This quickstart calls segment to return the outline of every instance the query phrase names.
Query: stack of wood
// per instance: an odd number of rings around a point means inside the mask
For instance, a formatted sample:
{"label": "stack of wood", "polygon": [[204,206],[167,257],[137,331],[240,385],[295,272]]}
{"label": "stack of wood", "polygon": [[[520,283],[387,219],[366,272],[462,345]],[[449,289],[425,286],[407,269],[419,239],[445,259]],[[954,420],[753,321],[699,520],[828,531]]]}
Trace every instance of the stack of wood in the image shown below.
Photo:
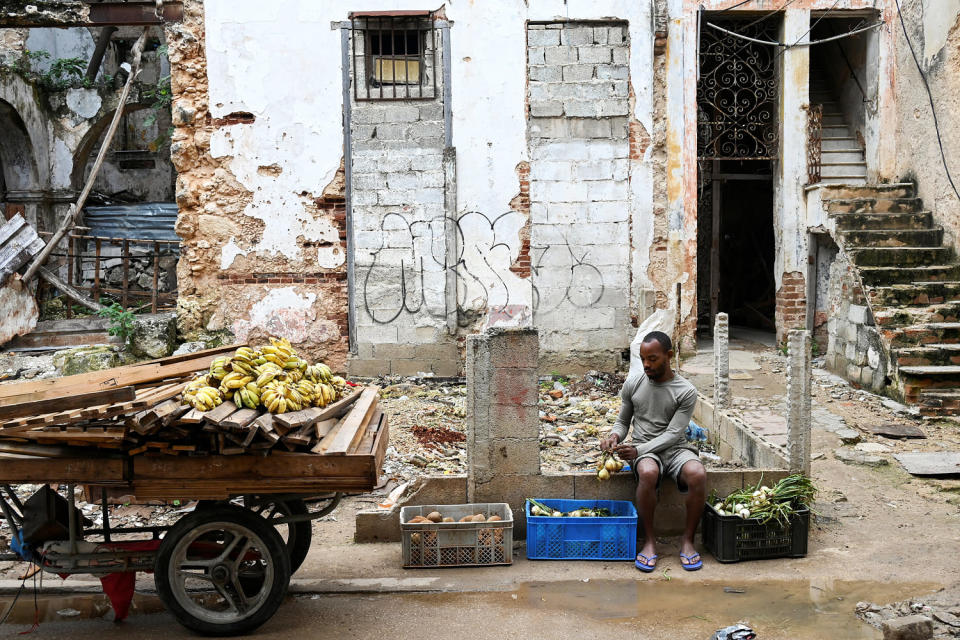
{"label": "stack of wood", "polygon": [[130,456],[152,453],[189,456],[288,453],[292,452],[334,455],[371,451],[376,432],[385,425],[377,406],[378,387],[357,387],[344,397],[323,408],[314,407],[275,416],[262,409],[239,409],[230,400],[205,413],[183,404],[181,394],[188,381],[208,368],[215,357],[235,350],[240,344],[197,353],[62,378],[0,385],[0,452],[43,456],[46,446],[52,458],[64,448],[83,447],[121,451]]}
{"label": "stack of wood", "polygon": [[16,214],[0,228],[0,286],[2,286],[11,275],[18,270],[29,260],[44,248],[44,243],[33,228],[26,221],[22,215]]}

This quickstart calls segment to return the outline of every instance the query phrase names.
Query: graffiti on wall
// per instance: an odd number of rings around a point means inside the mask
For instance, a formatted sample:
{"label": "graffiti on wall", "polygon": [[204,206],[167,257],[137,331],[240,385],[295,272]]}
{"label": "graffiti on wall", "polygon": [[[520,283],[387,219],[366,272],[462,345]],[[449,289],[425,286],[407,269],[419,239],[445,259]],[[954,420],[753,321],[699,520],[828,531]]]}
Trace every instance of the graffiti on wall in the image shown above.
{"label": "graffiti on wall", "polygon": [[[519,231],[527,221],[525,214],[509,211],[492,219],[481,212],[468,212],[455,219],[442,216],[429,220],[411,220],[401,213],[392,212],[385,215],[379,225],[380,245],[368,253],[369,261],[359,260],[363,304],[368,317],[378,324],[391,324],[403,314],[425,314],[439,319],[447,316],[445,293],[447,272],[453,271],[457,285],[456,308],[459,323],[464,324],[472,317],[491,309],[504,310],[527,305],[515,305],[517,283],[526,283],[510,272],[511,260],[518,254]],[[553,313],[566,307],[587,308],[596,305],[604,295],[604,279],[601,270],[590,261],[590,250],[578,246],[563,236],[552,242],[531,242],[531,282],[519,285],[532,287],[532,309],[535,314]],[[457,253],[453,261],[446,256],[445,226],[449,221],[455,230]]]}

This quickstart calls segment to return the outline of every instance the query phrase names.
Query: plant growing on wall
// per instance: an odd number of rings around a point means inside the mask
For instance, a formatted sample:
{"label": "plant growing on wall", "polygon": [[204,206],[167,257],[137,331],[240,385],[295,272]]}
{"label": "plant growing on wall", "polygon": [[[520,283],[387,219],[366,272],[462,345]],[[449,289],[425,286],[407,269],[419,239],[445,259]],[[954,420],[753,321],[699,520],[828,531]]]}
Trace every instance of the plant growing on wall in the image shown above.
{"label": "plant growing on wall", "polygon": [[110,306],[99,311],[97,315],[106,318],[110,320],[110,325],[108,329],[108,335],[119,337],[128,345],[135,329],[133,312],[114,301]]}
{"label": "plant growing on wall", "polygon": [[51,58],[51,54],[43,50],[25,50],[22,54],[11,62],[4,62],[0,67],[6,70],[11,71],[49,91],[58,91],[72,87],[88,87],[93,85],[85,78],[86,60],[77,57],[53,59],[46,71],[40,72],[35,69]]}

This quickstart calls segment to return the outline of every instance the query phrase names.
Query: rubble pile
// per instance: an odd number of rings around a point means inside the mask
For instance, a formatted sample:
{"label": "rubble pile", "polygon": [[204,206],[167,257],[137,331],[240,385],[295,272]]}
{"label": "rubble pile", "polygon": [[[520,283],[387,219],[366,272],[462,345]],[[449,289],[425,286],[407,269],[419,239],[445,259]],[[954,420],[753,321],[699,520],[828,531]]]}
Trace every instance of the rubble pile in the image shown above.
{"label": "rubble pile", "polygon": [[960,596],[956,585],[926,598],[916,598],[885,605],[862,601],[856,604],[856,615],[867,623],[884,631],[884,638],[925,638],[937,640],[960,637]]}

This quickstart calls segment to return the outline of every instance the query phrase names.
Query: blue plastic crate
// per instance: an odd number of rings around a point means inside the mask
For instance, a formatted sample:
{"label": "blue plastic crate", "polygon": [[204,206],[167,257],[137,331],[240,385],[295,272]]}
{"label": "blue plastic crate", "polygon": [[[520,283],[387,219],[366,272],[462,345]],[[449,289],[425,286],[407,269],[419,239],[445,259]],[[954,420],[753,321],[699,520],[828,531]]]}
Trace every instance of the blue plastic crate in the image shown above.
{"label": "blue plastic crate", "polygon": [[531,514],[531,503],[526,501],[527,559],[611,560],[634,561],[636,553],[638,515],[634,505],[629,501],[595,500],[543,499],[538,501],[549,507],[566,513],[579,508],[607,508],[612,513],[612,517],[590,517],[586,518],[535,516]]}

